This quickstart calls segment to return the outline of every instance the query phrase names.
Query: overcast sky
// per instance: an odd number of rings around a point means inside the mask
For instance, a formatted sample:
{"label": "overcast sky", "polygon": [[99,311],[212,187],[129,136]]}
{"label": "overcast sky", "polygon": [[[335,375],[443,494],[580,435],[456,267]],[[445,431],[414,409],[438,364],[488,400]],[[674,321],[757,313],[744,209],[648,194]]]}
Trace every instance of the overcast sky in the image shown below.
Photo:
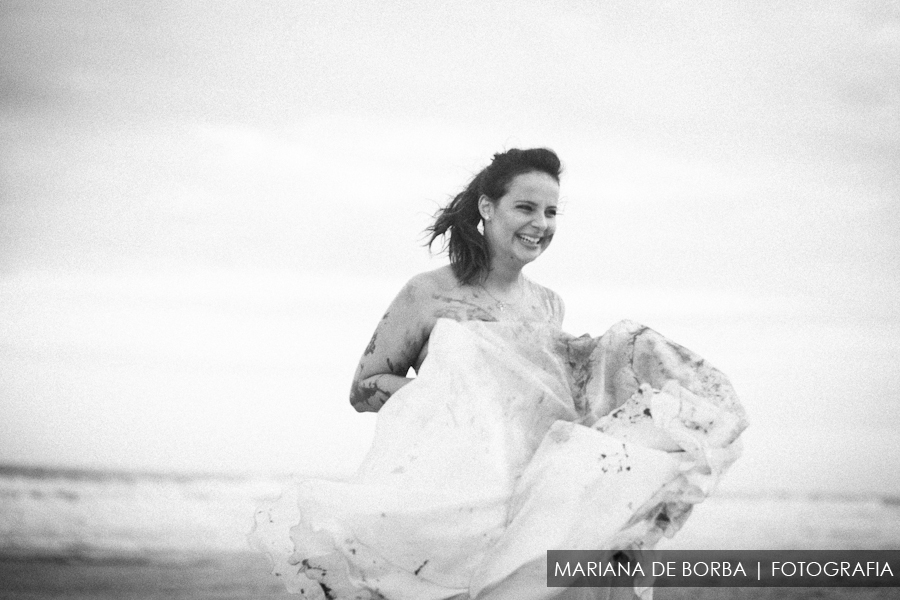
{"label": "overcast sky", "polygon": [[[566,329],[598,335],[620,317],[640,320],[704,355],[732,377],[752,416],[744,480],[762,475],[778,456],[807,456],[795,470],[782,468],[778,485],[838,486],[897,491],[877,474],[900,464],[892,439],[900,411],[897,360],[900,355],[900,174],[900,4],[896,0],[724,3],[719,1],[517,2],[163,2],[145,5],[110,2],[3,2],[0,31],[0,409],[4,413],[0,461],[182,469],[306,470],[318,451],[339,439],[346,452],[326,452],[322,469],[344,468],[366,450],[373,418],[355,415],[346,400],[352,370],[384,307],[407,277],[444,263],[420,247],[429,216],[499,150],[540,145],[556,149],[564,160],[563,213],[554,244],[527,274],[561,292],[570,308]],[[839,458],[840,468],[826,468],[821,446]]]}

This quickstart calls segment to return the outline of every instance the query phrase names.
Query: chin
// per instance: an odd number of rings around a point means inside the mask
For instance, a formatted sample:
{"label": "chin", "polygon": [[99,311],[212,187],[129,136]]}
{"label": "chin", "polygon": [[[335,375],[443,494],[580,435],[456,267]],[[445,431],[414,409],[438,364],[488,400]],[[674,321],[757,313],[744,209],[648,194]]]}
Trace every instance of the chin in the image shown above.
{"label": "chin", "polygon": [[527,264],[534,261],[542,255],[544,249],[540,249],[530,253],[526,254],[517,256],[520,262]]}

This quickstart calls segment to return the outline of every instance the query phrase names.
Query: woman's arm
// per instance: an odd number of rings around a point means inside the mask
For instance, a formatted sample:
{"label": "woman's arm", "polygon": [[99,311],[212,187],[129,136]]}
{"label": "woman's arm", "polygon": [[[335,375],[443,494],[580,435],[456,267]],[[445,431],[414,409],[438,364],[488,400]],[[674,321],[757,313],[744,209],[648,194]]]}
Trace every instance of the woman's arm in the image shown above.
{"label": "woman's arm", "polygon": [[350,402],[358,412],[368,411],[377,412],[397,390],[410,381],[406,374],[415,361],[427,338],[424,314],[424,300],[428,297],[423,288],[422,276],[418,276],[406,284],[391,304],[379,323],[359,362],[350,392]]}

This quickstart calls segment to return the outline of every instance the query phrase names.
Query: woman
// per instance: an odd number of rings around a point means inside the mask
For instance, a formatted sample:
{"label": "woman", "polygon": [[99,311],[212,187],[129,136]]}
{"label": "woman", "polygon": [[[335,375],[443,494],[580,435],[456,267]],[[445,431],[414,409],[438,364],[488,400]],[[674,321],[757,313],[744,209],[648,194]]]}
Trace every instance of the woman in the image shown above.
{"label": "woman", "polygon": [[[347,480],[302,479],[277,501],[257,511],[251,543],[268,554],[286,587],[306,598],[372,600],[520,600],[631,597],[631,589],[547,588],[547,549],[644,549],[677,530],[738,454],[737,437],[745,425],[742,410],[724,376],[688,350],[635,323],[621,322],[599,338],[569,336],[561,331],[564,309],[558,295],[524,277],[522,268],[542,254],[555,236],[561,166],[550,149],[513,150],[500,154],[436,217],[430,241],[449,234],[450,266],[413,277],[392,302],[360,360],[351,391],[351,403],[357,410],[379,412],[373,445],[357,472]],[[634,590],[649,598],[648,582],[636,582]]]}
{"label": "woman", "polygon": [[496,321],[510,320],[548,322],[561,326],[564,310],[562,301],[556,293],[527,279],[522,272],[524,266],[539,257],[549,245],[555,235],[559,196],[560,160],[552,150],[539,148],[523,150],[514,149],[498,154],[438,216],[432,227],[430,245],[440,235],[449,235],[450,265],[415,277],[406,284],[385,313],[359,363],[351,390],[351,404],[359,411],[378,411],[392,394],[410,381],[406,376],[410,368],[418,371],[426,356],[428,339],[437,319]]}

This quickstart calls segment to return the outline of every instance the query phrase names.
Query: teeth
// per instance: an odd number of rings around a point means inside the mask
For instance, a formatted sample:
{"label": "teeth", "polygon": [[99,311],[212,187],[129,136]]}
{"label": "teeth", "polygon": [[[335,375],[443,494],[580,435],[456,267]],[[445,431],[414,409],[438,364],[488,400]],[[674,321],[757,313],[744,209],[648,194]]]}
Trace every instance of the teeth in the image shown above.
{"label": "teeth", "polygon": [[533,237],[522,235],[520,233],[519,237],[525,241],[530,243],[535,244],[539,243],[540,239],[540,238]]}

